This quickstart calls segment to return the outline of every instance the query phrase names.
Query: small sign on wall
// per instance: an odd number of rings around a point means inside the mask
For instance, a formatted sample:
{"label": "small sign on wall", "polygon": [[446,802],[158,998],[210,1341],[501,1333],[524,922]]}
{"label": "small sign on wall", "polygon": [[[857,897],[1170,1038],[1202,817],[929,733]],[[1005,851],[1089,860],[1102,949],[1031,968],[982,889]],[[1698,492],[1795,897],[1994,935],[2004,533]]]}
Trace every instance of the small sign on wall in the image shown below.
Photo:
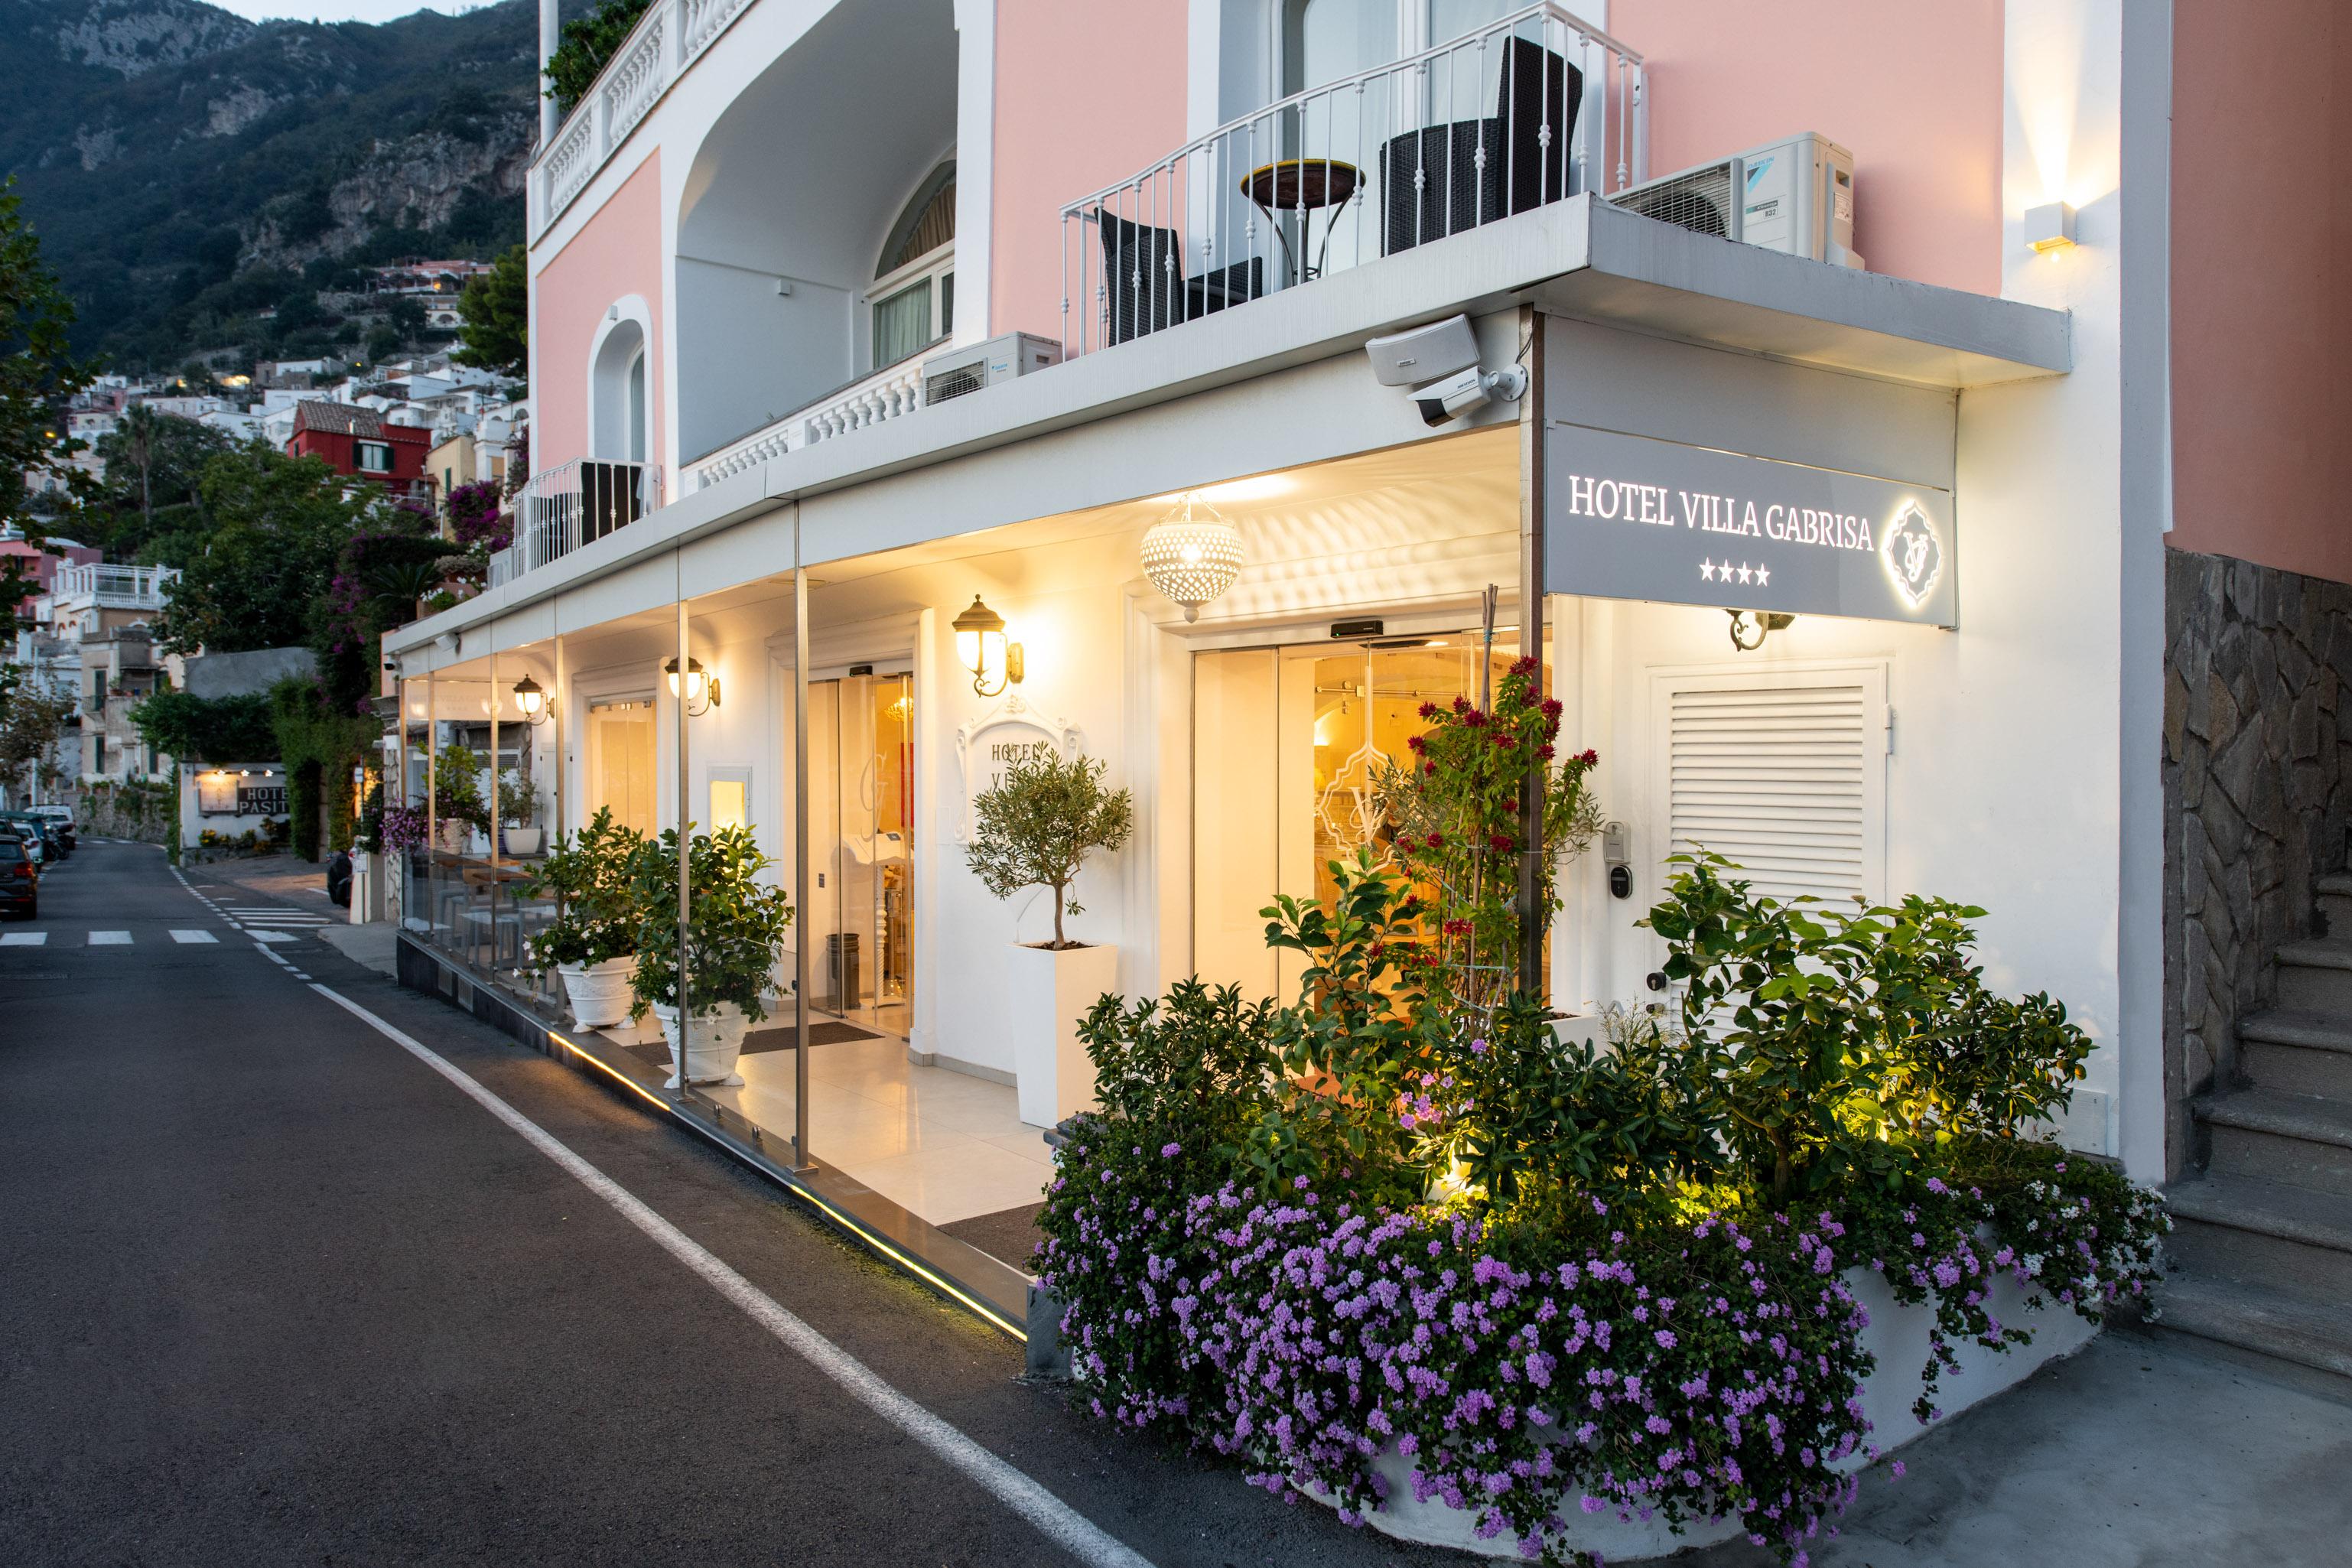
{"label": "small sign on wall", "polygon": [[963,784],[963,806],[960,815],[959,841],[970,842],[976,825],[973,801],[1000,782],[1005,771],[1016,763],[1043,753],[1068,758],[1082,749],[1078,731],[1065,721],[1048,721],[1028,707],[1016,693],[991,713],[966,725],[959,732],[957,742],[960,767]]}
{"label": "small sign on wall", "polygon": [[1556,423],[1546,449],[1546,591],[1554,593],[1756,610],[1887,619],[1950,627],[1957,625],[1957,542],[1952,495],[1944,489]]}
{"label": "small sign on wall", "polygon": [[287,792],[283,784],[268,784],[255,785],[241,783],[236,792],[237,814],[241,816],[282,816],[288,813]]}

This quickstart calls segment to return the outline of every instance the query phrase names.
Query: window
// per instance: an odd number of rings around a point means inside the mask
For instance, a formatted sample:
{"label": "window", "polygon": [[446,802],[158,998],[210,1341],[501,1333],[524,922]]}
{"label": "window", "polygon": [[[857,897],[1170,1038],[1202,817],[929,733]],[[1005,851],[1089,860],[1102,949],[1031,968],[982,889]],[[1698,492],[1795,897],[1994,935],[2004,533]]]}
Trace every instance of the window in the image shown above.
{"label": "window", "polygon": [[903,210],[884,247],[868,297],[872,311],[871,368],[878,370],[906,359],[952,333],[956,180],[952,159],[932,172]]}
{"label": "window", "polygon": [[391,446],[387,443],[362,440],[356,443],[356,466],[361,472],[389,474],[393,467]]}

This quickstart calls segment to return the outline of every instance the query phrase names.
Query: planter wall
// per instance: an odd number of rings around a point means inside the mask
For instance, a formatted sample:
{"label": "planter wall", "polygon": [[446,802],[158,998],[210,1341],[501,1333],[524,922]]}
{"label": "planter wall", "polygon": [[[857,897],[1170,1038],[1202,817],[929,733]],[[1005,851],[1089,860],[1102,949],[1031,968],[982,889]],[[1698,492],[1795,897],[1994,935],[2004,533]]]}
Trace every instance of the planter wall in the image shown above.
{"label": "planter wall", "polygon": [[[1862,1342],[1876,1359],[1877,1371],[1862,1385],[1864,1408],[1873,1427],[1870,1440],[1887,1452],[1929,1432],[1912,1414],[1935,1321],[1933,1300],[1914,1307],[1897,1304],[1879,1273],[1860,1268],[1845,1270],[1844,1280],[1870,1317]],[[2000,1322],[2032,1328],[2033,1343],[1996,1352],[1966,1342],[1956,1347],[1962,1372],[1942,1375],[1937,1396],[1947,1418],[2019,1383],[2041,1366],[2078,1351],[2099,1331],[2067,1308],[2032,1312],[2024,1305],[2024,1290],[2004,1274],[1992,1289],[1991,1313]],[[1411,1461],[1391,1447],[1376,1462],[1391,1489],[1385,1505],[1365,1516],[1368,1525],[1393,1538],[1487,1556],[1522,1560],[1507,1531],[1488,1541],[1475,1537],[1474,1513],[1451,1508],[1438,1497],[1417,1502],[1412,1492]],[[1738,1519],[1692,1521],[1676,1536],[1662,1521],[1620,1519],[1613,1510],[1590,1515],[1574,1512],[1572,1495],[1568,1531],[1560,1539],[1564,1552],[1585,1551],[1612,1563],[1660,1558],[1685,1549],[1735,1540],[1744,1533]],[[1869,1461],[1857,1454],[1836,1468],[1853,1470]]]}

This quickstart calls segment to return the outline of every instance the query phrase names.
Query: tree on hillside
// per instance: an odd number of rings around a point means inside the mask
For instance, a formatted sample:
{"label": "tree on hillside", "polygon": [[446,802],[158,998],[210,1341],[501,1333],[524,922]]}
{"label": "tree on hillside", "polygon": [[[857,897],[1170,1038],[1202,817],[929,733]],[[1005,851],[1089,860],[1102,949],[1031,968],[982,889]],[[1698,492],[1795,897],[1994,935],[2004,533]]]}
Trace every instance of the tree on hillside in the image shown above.
{"label": "tree on hillside", "polygon": [[56,747],[77,707],[73,690],[63,683],[17,679],[0,688],[0,785],[5,785],[12,801],[20,804],[27,798],[27,789],[52,788],[65,781],[55,761]]}
{"label": "tree on hillside", "polygon": [[404,525],[379,489],[341,477],[316,458],[289,458],[257,442],[210,459],[201,479],[201,503],[210,528],[179,561],[183,573],[158,623],[159,642],[168,652],[236,651],[307,644],[341,550],[357,533]]}
{"label": "tree on hillside", "polygon": [[58,420],[61,405],[91,382],[93,367],[70,356],[68,336],[76,313],[55,276],[41,260],[39,237],[24,217],[13,175],[0,188],[0,521],[21,524],[27,514],[26,473],[57,475],[73,499],[86,500],[94,487],[89,476],[63,462],[85,444],[61,436]]}
{"label": "tree on hillside", "polygon": [[497,258],[491,271],[470,279],[460,297],[460,345],[450,355],[457,363],[520,378],[527,374],[528,277],[524,247],[518,244]]}
{"label": "tree on hillside", "polygon": [[94,447],[107,464],[107,478],[97,501],[107,514],[98,539],[116,559],[137,559],[163,535],[189,527],[199,503],[199,486],[206,464],[234,446],[225,431],[139,404],[127,410],[115,431],[100,437]]}

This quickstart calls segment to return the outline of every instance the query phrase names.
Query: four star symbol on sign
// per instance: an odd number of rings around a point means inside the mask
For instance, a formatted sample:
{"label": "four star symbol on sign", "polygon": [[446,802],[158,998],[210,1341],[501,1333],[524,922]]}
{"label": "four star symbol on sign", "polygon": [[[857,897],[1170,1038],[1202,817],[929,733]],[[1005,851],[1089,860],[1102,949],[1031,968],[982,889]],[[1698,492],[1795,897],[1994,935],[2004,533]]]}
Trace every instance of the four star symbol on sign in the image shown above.
{"label": "four star symbol on sign", "polygon": [[1727,561],[1718,564],[1709,558],[1702,561],[1699,570],[1703,580],[1730,583],[1735,575],[1742,584],[1752,583],[1758,586],[1769,585],[1769,567],[1741,563],[1736,566]]}

